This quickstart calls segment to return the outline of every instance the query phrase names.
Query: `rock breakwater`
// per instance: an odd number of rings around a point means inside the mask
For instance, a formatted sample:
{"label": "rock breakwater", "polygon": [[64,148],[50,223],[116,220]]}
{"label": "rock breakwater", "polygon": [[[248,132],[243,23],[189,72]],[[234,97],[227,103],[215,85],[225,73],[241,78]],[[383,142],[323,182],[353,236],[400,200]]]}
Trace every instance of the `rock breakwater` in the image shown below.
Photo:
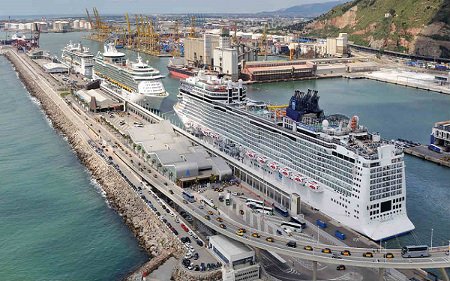
{"label": "rock breakwater", "polygon": [[[68,142],[72,147],[80,160],[87,168],[90,172],[93,178],[99,183],[112,207],[120,214],[124,221],[132,231],[139,241],[142,248],[148,252],[151,258],[160,257],[149,263],[151,265],[148,269],[152,270],[171,256],[180,257],[182,253],[181,243],[173,234],[146,205],[139,197],[132,188],[119,174],[116,170],[109,165],[97,154],[93,150],[79,132],[77,128],[73,123],[52,100],[49,96],[53,93],[46,93],[40,85],[34,81],[29,71],[20,61],[17,54],[12,51],[7,51],[5,55],[15,68],[20,79],[24,84],[29,93],[40,101],[41,105],[47,116],[52,122],[54,129],[64,135]],[[143,270],[147,270],[146,266]]]}

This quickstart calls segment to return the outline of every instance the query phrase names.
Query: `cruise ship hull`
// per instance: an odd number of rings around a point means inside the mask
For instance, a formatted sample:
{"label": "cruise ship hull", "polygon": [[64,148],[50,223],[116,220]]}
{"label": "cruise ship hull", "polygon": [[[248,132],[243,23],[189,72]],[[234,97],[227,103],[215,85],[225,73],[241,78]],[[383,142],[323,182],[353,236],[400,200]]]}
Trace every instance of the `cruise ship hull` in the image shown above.
{"label": "cruise ship hull", "polygon": [[[347,206],[341,205],[336,202],[341,198],[341,194],[328,187],[324,186],[317,190],[310,187],[309,183],[297,181],[293,180],[293,176],[287,176],[278,171],[268,171],[267,164],[273,160],[267,155],[258,153],[259,156],[265,159],[266,165],[262,165],[256,161],[256,157],[247,157],[241,153],[242,157],[242,164],[276,188],[289,195],[298,194],[303,202],[319,210],[337,222],[362,234],[375,241],[383,240],[404,234],[414,229],[414,226],[407,216],[406,211],[391,217],[387,217],[382,220],[370,220],[367,218],[356,219],[348,213],[348,209],[355,208],[357,204],[353,202],[348,202]],[[241,151],[251,151],[246,145],[229,139],[226,134],[214,128],[208,127],[206,123],[207,116],[205,114],[220,116],[227,113],[217,107],[193,97],[190,97],[183,101],[183,96],[178,103],[174,106],[174,110],[187,128],[199,126],[204,128],[216,135],[220,135],[220,139],[225,143],[232,142],[241,147]],[[200,118],[189,113],[188,107],[193,108],[195,106],[196,110],[202,113]],[[204,109],[208,107],[208,113]],[[212,108],[216,109],[211,112]],[[265,196],[269,194],[261,194]]]}
{"label": "cruise ship hull", "polygon": [[147,109],[160,110],[161,105],[163,101],[169,94],[166,92],[162,95],[147,95],[141,94],[134,92],[129,92],[123,89],[119,88],[105,80],[99,77],[94,75],[94,79],[101,79],[101,87],[116,95],[117,95],[126,100],[138,104]]}

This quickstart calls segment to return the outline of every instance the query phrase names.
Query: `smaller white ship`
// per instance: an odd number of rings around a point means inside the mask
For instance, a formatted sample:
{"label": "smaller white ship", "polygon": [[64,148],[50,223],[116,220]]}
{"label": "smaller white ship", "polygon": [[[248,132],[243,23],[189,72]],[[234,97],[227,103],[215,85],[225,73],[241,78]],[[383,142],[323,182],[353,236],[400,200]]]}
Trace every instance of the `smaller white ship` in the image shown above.
{"label": "smaller white ship", "polygon": [[65,46],[62,50],[62,56],[61,54],[62,63],[74,72],[79,73],[88,78],[92,78],[94,62],[94,54],[90,53],[89,48],[85,47],[80,43],[74,45],[71,41],[69,44]]}
{"label": "smaller white ship", "polygon": [[94,72],[93,79],[102,79],[102,87],[105,87],[128,100],[134,102],[147,109],[154,109],[159,110],[163,100],[169,95],[161,81],[163,77],[158,70],[143,62],[139,54],[136,62],[130,63],[125,54],[117,51],[113,43],[109,43],[104,46],[104,52],[98,54],[95,58]]}

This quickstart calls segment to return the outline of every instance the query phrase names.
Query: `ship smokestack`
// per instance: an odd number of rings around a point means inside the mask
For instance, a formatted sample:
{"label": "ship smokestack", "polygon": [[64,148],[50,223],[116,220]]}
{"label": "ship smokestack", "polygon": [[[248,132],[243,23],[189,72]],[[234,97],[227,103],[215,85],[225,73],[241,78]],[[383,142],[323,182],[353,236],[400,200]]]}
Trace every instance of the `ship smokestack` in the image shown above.
{"label": "ship smokestack", "polygon": [[239,99],[239,101],[243,101],[243,83],[242,79],[239,79],[238,82]]}
{"label": "ship smokestack", "polygon": [[231,80],[230,82],[229,80],[227,84],[228,94],[228,103],[231,104],[233,99],[233,88]]}

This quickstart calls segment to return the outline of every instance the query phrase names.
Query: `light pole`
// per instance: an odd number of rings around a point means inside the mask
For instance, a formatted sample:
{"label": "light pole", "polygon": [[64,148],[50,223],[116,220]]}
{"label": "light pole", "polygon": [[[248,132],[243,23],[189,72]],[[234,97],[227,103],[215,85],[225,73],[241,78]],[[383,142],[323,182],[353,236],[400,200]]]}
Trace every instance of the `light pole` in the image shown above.
{"label": "light pole", "polygon": [[430,247],[431,251],[433,247],[433,234],[434,230],[432,227],[431,232],[431,236]]}
{"label": "light pole", "polygon": [[320,229],[318,224],[317,226],[317,246],[319,243],[319,237],[320,235],[319,231]]}

